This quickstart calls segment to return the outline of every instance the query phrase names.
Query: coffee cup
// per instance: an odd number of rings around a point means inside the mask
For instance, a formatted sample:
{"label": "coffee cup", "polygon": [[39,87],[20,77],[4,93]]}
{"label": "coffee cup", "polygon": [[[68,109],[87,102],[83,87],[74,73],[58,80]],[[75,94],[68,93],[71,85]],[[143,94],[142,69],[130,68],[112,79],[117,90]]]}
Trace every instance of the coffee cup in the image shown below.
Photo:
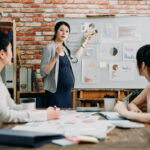
{"label": "coffee cup", "polygon": [[104,107],[105,111],[112,112],[114,111],[114,107],[116,100],[115,101],[115,96],[113,95],[104,95]]}
{"label": "coffee cup", "polygon": [[22,108],[25,110],[31,110],[35,109],[35,100],[33,99],[23,99],[22,102]]}

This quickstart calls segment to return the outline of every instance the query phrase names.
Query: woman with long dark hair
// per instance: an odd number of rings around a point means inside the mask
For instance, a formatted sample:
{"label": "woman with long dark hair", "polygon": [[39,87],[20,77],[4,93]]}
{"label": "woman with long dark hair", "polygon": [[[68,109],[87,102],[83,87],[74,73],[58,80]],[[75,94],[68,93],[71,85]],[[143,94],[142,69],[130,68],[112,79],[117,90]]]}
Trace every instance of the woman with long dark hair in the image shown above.
{"label": "woman with long dark hair", "polygon": [[43,83],[45,91],[45,105],[46,107],[51,106],[56,106],[62,108],[72,108],[72,93],[71,91],[74,85],[74,76],[72,70],[71,63],[77,63],[79,58],[82,54],[83,50],[87,43],[89,39],[89,36],[85,37],[85,38],[82,43],[82,44],[76,52],[76,55],[72,56],[70,51],[68,47],[65,45],[65,41],[66,41],[69,35],[70,31],[70,27],[68,23],[63,21],[59,21],[55,26],[55,34],[50,44],[45,47],[42,54],[41,66],[40,71],[43,78]]}
{"label": "woman with long dark hair", "polygon": [[[148,80],[149,84],[132,102],[128,105],[129,110],[127,109],[123,103],[123,102],[118,101],[115,107],[115,111],[116,111],[121,115],[129,119],[142,122],[146,122],[150,123],[150,45],[146,45],[142,47],[138,50],[136,57],[137,63],[137,67],[140,75],[144,76],[144,77]],[[143,112],[142,112],[140,108],[143,104],[147,104],[147,113]]]}
{"label": "woman with long dark hair", "polygon": [[[9,93],[7,89],[0,76],[0,123],[13,122],[17,123],[18,122],[24,122],[39,121],[43,121],[47,120],[56,119],[59,117],[59,112],[60,112],[58,108],[56,109],[51,107],[47,108],[47,110],[40,111],[36,110],[37,111],[28,110],[24,110],[21,104],[15,104],[13,99],[11,98]],[[0,72],[2,71],[5,66],[10,66],[12,63],[12,49],[10,40],[8,35],[0,31]]]}

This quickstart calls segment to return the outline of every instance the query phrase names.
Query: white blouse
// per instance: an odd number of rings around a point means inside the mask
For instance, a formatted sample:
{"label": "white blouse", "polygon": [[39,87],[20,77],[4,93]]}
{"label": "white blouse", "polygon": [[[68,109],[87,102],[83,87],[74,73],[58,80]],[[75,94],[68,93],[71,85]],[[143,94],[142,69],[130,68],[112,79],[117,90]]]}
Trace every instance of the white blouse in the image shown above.
{"label": "white blouse", "polygon": [[11,98],[9,93],[0,76],[0,123],[5,123],[3,122],[8,123],[13,122],[15,123],[20,122],[24,122],[41,121],[45,121],[47,117],[46,116],[46,111],[37,111],[39,110],[35,111],[23,110],[22,105],[18,105],[13,102],[15,101]]}

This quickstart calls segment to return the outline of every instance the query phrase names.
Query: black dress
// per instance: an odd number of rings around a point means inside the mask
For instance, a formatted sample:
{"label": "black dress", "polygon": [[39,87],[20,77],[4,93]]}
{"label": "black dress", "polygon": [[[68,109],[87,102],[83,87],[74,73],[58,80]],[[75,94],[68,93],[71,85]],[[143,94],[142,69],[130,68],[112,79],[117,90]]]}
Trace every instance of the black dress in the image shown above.
{"label": "black dress", "polygon": [[71,90],[74,84],[74,80],[72,71],[70,63],[66,54],[63,56],[59,56],[59,69],[58,78],[57,89],[55,93],[52,93],[48,91],[45,91],[46,108],[47,107],[52,106],[56,106],[60,108],[72,108],[72,94]]}

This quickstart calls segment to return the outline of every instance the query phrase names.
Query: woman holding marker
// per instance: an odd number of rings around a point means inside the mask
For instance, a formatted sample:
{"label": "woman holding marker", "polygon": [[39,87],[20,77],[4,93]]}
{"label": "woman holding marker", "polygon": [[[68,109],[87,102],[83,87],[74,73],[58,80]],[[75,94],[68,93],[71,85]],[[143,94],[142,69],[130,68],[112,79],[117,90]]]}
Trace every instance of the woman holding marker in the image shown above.
{"label": "woman holding marker", "polygon": [[[23,110],[22,105],[16,105],[10,96],[10,95],[0,76],[0,123],[6,122],[4,123],[12,122],[16,122],[14,123],[20,122],[24,122],[39,121],[43,121],[47,120],[56,119],[59,117],[59,109],[55,109],[51,107],[47,108],[46,112],[45,110],[41,111],[36,110],[32,111]],[[5,66],[9,66],[11,65],[12,55],[12,49],[10,40],[8,35],[7,35],[0,31],[0,73],[4,67]]]}
{"label": "woman holding marker", "polygon": [[[114,109],[121,115],[129,119],[141,122],[145,122],[150,123],[150,45],[146,45],[142,47],[138,50],[136,57],[137,61],[137,67],[140,75],[144,76],[144,77],[148,80],[149,84],[132,102],[128,105],[129,110],[127,109],[123,103],[123,102],[118,101]],[[144,105],[142,104],[147,104],[147,113],[145,113],[140,110],[140,106]]]}
{"label": "woman holding marker", "polygon": [[73,88],[74,84],[74,78],[72,70],[71,63],[77,63],[79,58],[81,55],[91,35],[87,35],[84,39],[81,45],[77,51],[76,50],[76,55],[72,56],[70,51],[68,47],[66,46],[65,42],[67,39],[69,35],[70,31],[70,27],[68,23],[63,21],[61,21],[56,24],[55,29],[55,34],[52,40],[51,44],[48,45],[44,48],[42,56],[41,65],[40,71],[43,78],[43,83],[45,91],[45,105],[46,107],[51,106],[55,106],[62,108],[72,108],[72,96],[71,89]]}

